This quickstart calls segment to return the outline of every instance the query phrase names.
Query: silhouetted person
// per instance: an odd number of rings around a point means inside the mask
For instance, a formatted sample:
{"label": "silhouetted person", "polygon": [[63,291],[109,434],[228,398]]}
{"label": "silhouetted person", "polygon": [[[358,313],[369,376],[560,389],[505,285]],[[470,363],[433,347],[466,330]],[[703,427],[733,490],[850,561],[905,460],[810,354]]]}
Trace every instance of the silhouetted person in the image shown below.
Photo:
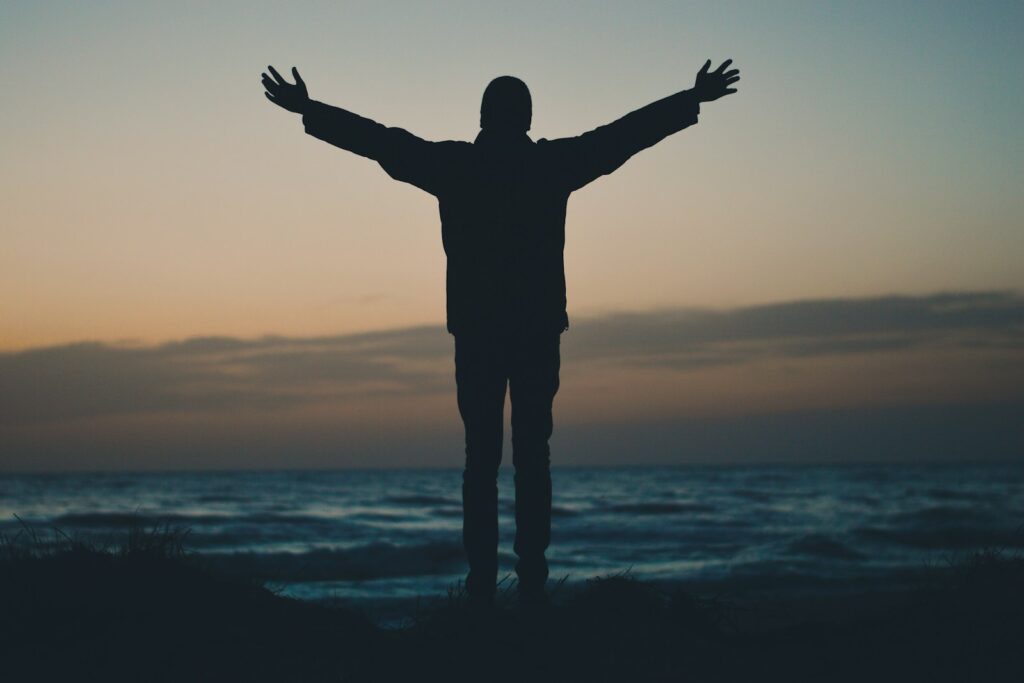
{"label": "silhouetted person", "polygon": [[507,75],[494,79],[484,91],[480,115],[480,131],[473,142],[452,141],[428,142],[400,128],[388,127],[345,110],[310,100],[303,80],[293,67],[295,85],[287,83],[272,66],[262,77],[268,99],[287,110],[302,114],[306,132],[331,144],[377,161],[392,178],[414,185],[438,197],[447,267],[447,327],[454,336],[458,407],[465,426],[466,459],[463,477],[464,543],[470,569],[465,586],[475,602],[488,603],[493,599],[497,575],[498,512],[496,479],[502,454],[503,410],[507,385],[510,396],[516,505],[515,554],[520,597],[527,602],[544,602],[548,570],[545,553],[550,537],[551,491],[549,439],[552,433],[552,403],[559,386],[560,334],[568,327],[563,260],[565,211],[570,193],[615,170],[636,153],[697,122],[700,104],[734,92],[739,70],[726,71],[731,59],[712,72],[710,59],[697,74],[695,86],[645,106],[612,123],[576,137],[533,141],[527,134],[531,126],[532,106],[529,90],[523,81]]}

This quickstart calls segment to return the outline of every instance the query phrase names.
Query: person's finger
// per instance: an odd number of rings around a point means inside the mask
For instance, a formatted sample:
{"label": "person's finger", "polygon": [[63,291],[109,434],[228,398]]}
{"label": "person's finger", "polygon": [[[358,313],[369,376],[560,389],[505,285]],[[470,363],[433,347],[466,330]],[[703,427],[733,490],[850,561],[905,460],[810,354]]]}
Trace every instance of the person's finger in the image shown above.
{"label": "person's finger", "polygon": [[280,106],[280,104],[276,98],[270,93],[269,92],[265,92],[265,97],[271,102]]}
{"label": "person's finger", "polygon": [[699,75],[707,74],[709,69],[711,65],[711,61],[709,58],[699,71],[698,74]]}
{"label": "person's finger", "polygon": [[268,76],[263,76],[263,87],[271,92],[276,95],[280,95],[282,90],[281,84],[275,81]]}
{"label": "person's finger", "polygon": [[269,70],[275,79],[282,85],[287,85],[287,82],[283,78],[276,70],[273,66],[268,66]]}
{"label": "person's finger", "polygon": [[715,73],[721,73],[732,63],[733,59],[728,59],[722,63],[718,69],[716,69]]}
{"label": "person's finger", "polygon": [[731,84],[740,80],[740,76],[732,76],[734,77],[727,78],[725,81],[726,84]]}
{"label": "person's finger", "polygon": [[296,67],[292,66],[292,73],[297,85],[304,86],[305,84],[298,71]]}
{"label": "person's finger", "polygon": [[735,76],[739,74],[739,70],[738,69],[734,69],[723,73],[722,75],[726,77],[730,77]]}
{"label": "person's finger", "polygon": [[734,88],[729,88],[724,91],[725,94],[729,94],[736,93],[738,89]]}

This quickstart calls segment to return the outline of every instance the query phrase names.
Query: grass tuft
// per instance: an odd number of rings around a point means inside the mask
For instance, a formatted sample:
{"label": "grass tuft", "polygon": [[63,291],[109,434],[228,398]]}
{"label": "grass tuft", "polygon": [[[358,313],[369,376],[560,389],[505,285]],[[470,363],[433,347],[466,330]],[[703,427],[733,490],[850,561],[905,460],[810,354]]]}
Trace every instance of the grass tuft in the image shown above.
{"label": "grass tuft", "polygon": [[[286,599],[248,578],[220,573],[188,550],[187,529],[133,527],[119,543],[101,543],[23,524],[14,535],[0,537],[0,672],[2,680],[209,681],[624,681],[714,681],[1013,680],[1005,676],[1024,669],[1024,558],[999,550],[984,551],[926,572],[915,590],[791,599],[753,606],[666,589],[622,573],[590,580],[578,588],[556,581],[552,606],[520,610],[511,576],[503,579],[494,610],[471,609],[462,584],[455,584],[444,597],[421,601],[402,628],[380,628],[354,609]],[[787,618],[771,628],[752,626],[748,610],[786,612]]]}

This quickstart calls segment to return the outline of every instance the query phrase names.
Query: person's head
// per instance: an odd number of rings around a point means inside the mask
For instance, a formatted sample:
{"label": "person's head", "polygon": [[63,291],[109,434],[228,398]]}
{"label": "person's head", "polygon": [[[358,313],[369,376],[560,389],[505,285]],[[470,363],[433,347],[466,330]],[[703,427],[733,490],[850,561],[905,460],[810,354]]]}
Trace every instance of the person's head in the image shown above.
{"label": "person's head", "polygon": [[482,129],[505,132],[524,133],[531,128],[532,102],[529,90],[523,80],[510,76],[500,76],[489,83],[484,92],[480,111],[480,125]]}

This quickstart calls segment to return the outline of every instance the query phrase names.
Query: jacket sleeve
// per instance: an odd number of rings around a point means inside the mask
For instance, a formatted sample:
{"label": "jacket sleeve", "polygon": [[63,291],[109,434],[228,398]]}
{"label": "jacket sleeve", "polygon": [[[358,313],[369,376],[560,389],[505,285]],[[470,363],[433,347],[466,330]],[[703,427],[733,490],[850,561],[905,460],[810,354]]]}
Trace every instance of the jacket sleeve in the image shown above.
{"label": "jacket sleeve", "polygon": [[436,196],[441,190],[444,169],[440,159],[439,144],[424,140],[401,128],[389,127],[340,108],[314,101],[303,116],[305,132],[330,144],[376,161],[394,179],[411,184]]}
{"label": "jacket sleeve", "polygon": [[560,177],[559,181],[567,185],[570,192],[576,190],[603,175],[613,172],[639,151],[652,146],[668,136],[698,122],[699,103],[690,90],[686,90],[664,98],[632,112],[615,121],[575,137],[548,141],[553,157],[553,167]]}

